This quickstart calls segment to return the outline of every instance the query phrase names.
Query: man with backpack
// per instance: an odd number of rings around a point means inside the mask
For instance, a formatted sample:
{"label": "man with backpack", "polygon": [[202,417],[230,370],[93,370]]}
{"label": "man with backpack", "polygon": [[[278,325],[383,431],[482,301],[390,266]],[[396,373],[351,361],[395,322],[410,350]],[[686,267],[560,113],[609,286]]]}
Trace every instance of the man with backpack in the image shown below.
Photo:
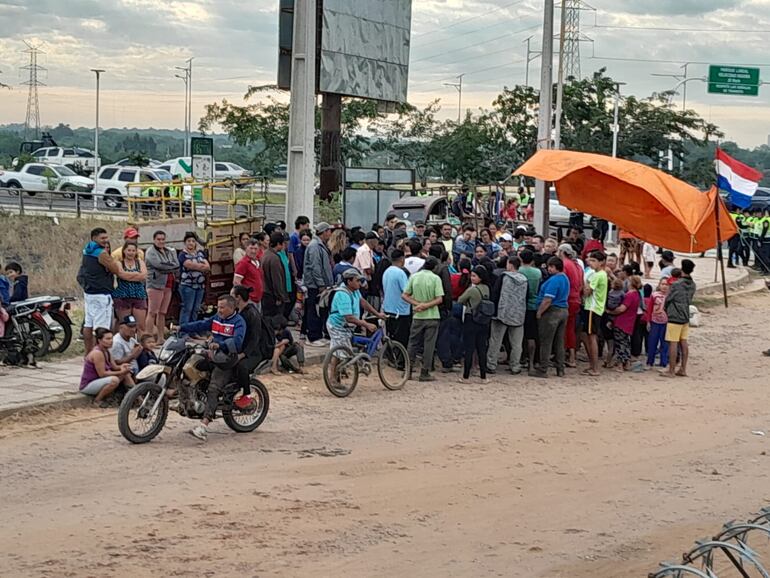
{"label": "man with backpack", "polygon": [[521,373],[520,363],[524,336],[524,324],[527,310],[528,280],[519,270],[521,266],[521,261],[519,257],[513,256],[507,259],[506,269],[493,286],[491,300],[495,303],[496,312],[491,324],[489,347],[487,359],[487,372],[491,374],[496,373],[500,350],[505,336],[507,333],[510,346],[509,363],[510,372],[514,375]]}

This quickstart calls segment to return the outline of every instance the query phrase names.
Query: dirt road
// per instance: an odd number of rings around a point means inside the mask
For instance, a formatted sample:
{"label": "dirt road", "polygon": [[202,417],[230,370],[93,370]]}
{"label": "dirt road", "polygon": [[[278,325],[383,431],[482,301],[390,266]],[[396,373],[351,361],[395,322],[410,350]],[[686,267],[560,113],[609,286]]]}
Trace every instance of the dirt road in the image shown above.
{"label": "dirt road", "polygon": [[235,436],[220,422],[205,445],[185,433],[191,422],[171,417],[166,430],[151,445],[131,446],[119,436],[114,412],[82,411],[0,424],[0,485],[3,505],[0,526],[0,567],[4,576],[504,576],[593,577],[645,576],[659,561],[677,559],[696,539],[715,533],[722,523],[770,504],[770,439],[750,432],[769,428],[767,361],[759,352],[770,344],[769,295],[740,298],[727,314],[717,306],[704,314],[704,326],[694,332],[691,377],[668,380],[653,374],[606,374],[595,380],[568,373],[568,379],[541,381],[507,376],[487,386],[439,382],[432,384],[409,383],[403,392],[387,392],[371,377],[349,399],[337,400],[324,391],[318,372],[299,380],[270,383],[273,405],[267,421],[256,434]]}

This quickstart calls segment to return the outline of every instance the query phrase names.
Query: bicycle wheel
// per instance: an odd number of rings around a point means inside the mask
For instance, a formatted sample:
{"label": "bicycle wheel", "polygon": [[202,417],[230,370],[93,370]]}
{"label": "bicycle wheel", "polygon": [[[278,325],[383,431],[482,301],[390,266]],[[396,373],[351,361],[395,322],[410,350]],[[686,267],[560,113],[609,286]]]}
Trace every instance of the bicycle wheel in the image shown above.
{"label": "bicycle wheel", "polygon": [[384,341],[378,355],[378,374],[383,385],[390,390],[398,390],[402,388],[408,380],[410,372],[410,361],[405,347],[399,342],[389,339]]}
{"label": "bicycle wheel", "polygon": [[[353,352],[348,346],[340,345],[329,351],[325,357],[322,371],[325,385],[330,392],[337,397],[346,397],[353,392],[357,384],[359,373],[358,362],[351,362],[354,356]],[[336,359],[336,364],[331,363],[333,359]],[[336,366],[332,372],[332,365]]]}

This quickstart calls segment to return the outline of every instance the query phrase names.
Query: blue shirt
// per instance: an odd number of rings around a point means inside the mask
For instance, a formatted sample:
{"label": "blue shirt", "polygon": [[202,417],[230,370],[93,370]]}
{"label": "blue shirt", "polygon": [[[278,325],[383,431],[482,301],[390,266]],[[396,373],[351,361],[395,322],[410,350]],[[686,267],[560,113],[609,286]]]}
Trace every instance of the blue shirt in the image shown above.
{"label": "blue shirt", "polygon": [[382,280],[383,293],[384,295],[382,308],[385,313],[402,316],[408,316],[411,311],[410,304],[403,300],[402,294],[406,287],[408,282],[408,277],[405,271],[399,267],[390,265],[383,275]]}
{"label": "blue shirt", "polygon": [[330,314],[328,320],[331,325],[338,328],[345,328],[348,324],[344,317],[350,314],[360,319],[360,303],[361,295],[359,291],[351,292],[344,288],[335,290],[331,305]]}
{"label": "blue shirt", "polygon": [[289,254],[293,254],[298,251],[301,246],[301,242],[300,235],[296,232],[291,233],[287,250]]}
{"label": "blue shirt", "polygon": [[563,273],[559,273],[550,277],[541,285],[537,300],[538,309],[546,297],[551,298],[552,302],[552,306],[562,308],[567,308],[570,287],[568,277]]}

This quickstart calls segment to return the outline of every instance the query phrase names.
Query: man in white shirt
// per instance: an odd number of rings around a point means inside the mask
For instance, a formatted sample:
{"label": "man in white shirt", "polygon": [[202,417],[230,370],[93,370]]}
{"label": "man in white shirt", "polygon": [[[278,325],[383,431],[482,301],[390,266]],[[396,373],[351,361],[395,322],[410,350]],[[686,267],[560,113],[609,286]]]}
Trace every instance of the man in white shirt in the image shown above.
{"label": "man in white shirt", "polygon": [[371,281],[375,265],[373,253],[379,241],[379,237],[374,231],[367,233],[363,244],[358,248],[353,266],[356,268],[366,277],[367,281]]}
{"label": "man in white shirt", "polygon": [[422,242],[412,237],[406,242],[405,247],[409,256],[406,258],[404,266],[411,276],[423,268],[425,263],[425,259],[419,256],[422,250]]}
{"label": "man in white shirt", "polygon": [[113,339],[113,344],[110,352],[113,359],[113,365],[118,366],[125,364],[129,364],[132,376],[138,374],[138,364],[137,360],[142,352],[142,347],[136,339],[137,324],[134,316],[130,315],[123,318],[120,323],[118,332]]}

